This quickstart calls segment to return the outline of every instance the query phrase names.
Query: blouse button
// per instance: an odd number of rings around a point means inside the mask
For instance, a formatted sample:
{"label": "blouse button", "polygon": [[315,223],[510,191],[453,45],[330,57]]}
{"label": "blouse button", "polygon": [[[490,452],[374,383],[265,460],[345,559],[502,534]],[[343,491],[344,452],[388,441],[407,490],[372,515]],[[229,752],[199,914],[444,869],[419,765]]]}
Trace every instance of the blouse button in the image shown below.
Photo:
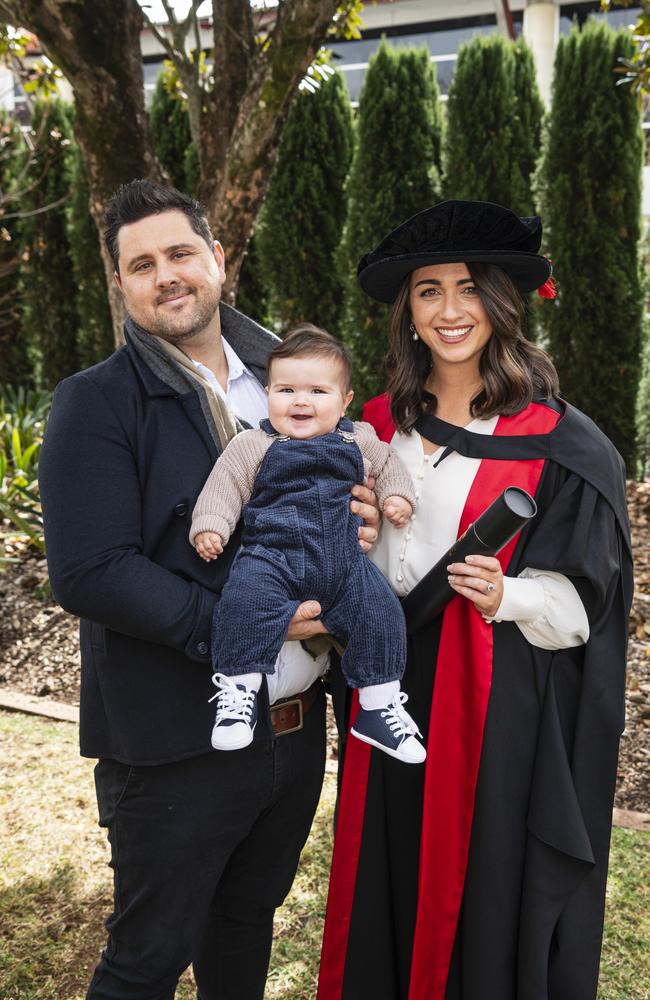
{"label": "blouse button", "polygon": [[404,561],[405,557],[405,554],[403,553],[402,552],[399,556],[399,560],[402,561]]}
{"label": "blouse button", "polygon": [[415,494],[415,498],[416,500],[419,499],[420,495],[419,491],[416,491]]}
{"label": "blouse button", "polygon": [[412,536],[412,532],[409,530],[406,535],[406,539],[409,540],[410,540]]}
{"label": "blouse button", "polygon": [[403,581],[403,577],[401,573],[399,573],[398,575],[397,573],[396,579],[398,582],[402,582]]}

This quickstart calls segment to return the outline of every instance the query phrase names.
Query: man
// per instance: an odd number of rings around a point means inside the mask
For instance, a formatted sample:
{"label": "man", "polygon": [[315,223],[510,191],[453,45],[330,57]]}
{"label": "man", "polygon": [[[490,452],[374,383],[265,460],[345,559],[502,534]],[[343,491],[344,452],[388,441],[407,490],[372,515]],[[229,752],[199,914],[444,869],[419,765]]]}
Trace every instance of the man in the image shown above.
{"label": "man", "polygon": [[[319,796],[324,766],[324,699],[320,678],[326,657],[311,655],[298,641],[323,631],[317,602],[305,602],[296,614],[263,707],[253,745],[237,754],[214,753],[209,746],[214,710],[210,703],[210,629],[214,605],[238,546],[238,531],[216,565],[203,562],[187,541],[193,504],[217,457],[242,420],[254,426],[267,414],[263,384],[266,358],[277,338],[219,301],[225,276],[223,250],[213,239],[198,204],[177,191],[136,180],[119,191],[108,204],[106,240],[126,307],[125,346],[104,362],[61,383],[56,392],[42,452],[40,477],[52,589],[61,605],[81,618],[81,753],[99,759],[95,772],[100,824],[108,828],[115,879],[114,911],[107,923],[109,939],[88,991],[90,1000],[172,1000],[179,975],[193,961],[201,1000],[262,1000],[271,944],[274,911],[290,888]],[[355,507],[370,524],[360,531],[365,545],[376,535],[371,493],[357,486]]]}

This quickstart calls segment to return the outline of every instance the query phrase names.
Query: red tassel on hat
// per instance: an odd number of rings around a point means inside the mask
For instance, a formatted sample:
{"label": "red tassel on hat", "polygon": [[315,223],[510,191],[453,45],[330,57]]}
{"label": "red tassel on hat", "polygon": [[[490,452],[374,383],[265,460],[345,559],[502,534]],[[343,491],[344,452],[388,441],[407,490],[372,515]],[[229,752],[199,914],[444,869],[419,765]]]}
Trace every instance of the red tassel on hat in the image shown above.
{"label": "red tassel on hat", "polygon": [[[555,283],[552,276],[549,276],[546,282],[538,288],[538,294],[541,298],[550,299],[555,299],[557,295],[557,291]],[[544,258],[551,264],[551,260],[548,256]]]}
{"label": "red tassel on hat", "polygon": [[553,278],[549,277],[545,283],[540,287],[538,289],[538,294],[541,298],[550,299],[556,298],[557,294],[557,290]]}

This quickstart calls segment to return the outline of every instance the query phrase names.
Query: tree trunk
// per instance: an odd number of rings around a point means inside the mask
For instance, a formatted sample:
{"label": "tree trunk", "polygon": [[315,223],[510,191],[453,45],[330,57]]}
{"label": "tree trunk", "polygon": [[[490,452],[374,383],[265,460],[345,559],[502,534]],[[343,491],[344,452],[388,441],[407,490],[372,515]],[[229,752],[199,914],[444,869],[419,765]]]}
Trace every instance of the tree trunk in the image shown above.
{"label": "tree trunk", "polygon": [[[135,0],[85,0],[81,3],[72,3],[65,0],[0,0],[0,16],[35,33],[48,57],[61,69],[73,88],[75,109],[75,133],[85,161],[91,195],[90,201],[91,211],[100,233],[103,229],[103,215],[107,200],[119,186],[137,177],[145,177],[158,181],[163,180],[153,149],[144,102],[144,87],[140,41],[142,17]],[[123,309],[121,296],[113,282],[113,267],[101,241],[116,343],[122,340]]]}
{"label": "tree trunk", "polygon": [[[193,108],[192,131],[198,148],[201,173],[199,192],[215,234],[225,246],[227,266],[226,294],[232,301],[246,248],[270,178],[284,123],[301,79],[324,40],[340,0],[283,0],[278,7],[276,20],[264,45],[255,42],[253,19],[247,0],[214,0],[214,84],[209,92],[188,93]],[[76,117],[75,132],[87,167],[91,212],[101,233],[106,201],[119,186],[138,176],[165,183],[161,169],[156,160],[145,109],[140,35],[143,19],[136,0],[0,0],[0,16],[35,33],[48,56],[62,71],[74,89]],[[123,311],[121,297],[113,283],[113,269],[101,241],[116,340],[121,341]],[[196,108],[200,107],[200,133],[197,137]]]}
{"label": "tree trunk", "polygon": [[[206,100],[200,139],[203,163],[212,168],[203,170],[199,194],[214,232],[224,245],[227,277],[224,295],[233,301],[245,252],[272,173],[283,128],[300,82],[323,42],[340,0],[287,0],[279,9],[277,20],[266,46],[253,51],[252,41],[248,46],[242,30],[247,23],[243,17],[237,31],[229,31],[223,20],[214,19],[215,47],[215,88]],[[234,0],[225,0],[225,7]]]}

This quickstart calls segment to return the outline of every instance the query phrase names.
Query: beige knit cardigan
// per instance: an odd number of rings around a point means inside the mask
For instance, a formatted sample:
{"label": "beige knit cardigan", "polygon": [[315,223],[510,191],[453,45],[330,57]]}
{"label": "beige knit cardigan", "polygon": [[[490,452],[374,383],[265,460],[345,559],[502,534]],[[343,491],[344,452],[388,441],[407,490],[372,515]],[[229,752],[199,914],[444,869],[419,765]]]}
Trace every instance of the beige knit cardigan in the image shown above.
{"label": "beige knit cardigan", "polygon": [[[211,531],[220,535],[225,546],[239,519],[242,509],[251,498],[257,473],[265,455],[275,438],[261,429],[245,430],[231,440],[217,461],[197,500],[193,513],[190,540],[192,544],[197,534],[204,531]],[[415,492],[410,475],[401,460],[389,445],[379,440],[370,424],[356,421],[353,426],[354,437],[363,457],[365,475],[376,477],[375,490],[381,510],[388,496],[402,496],[415,508]]]}

